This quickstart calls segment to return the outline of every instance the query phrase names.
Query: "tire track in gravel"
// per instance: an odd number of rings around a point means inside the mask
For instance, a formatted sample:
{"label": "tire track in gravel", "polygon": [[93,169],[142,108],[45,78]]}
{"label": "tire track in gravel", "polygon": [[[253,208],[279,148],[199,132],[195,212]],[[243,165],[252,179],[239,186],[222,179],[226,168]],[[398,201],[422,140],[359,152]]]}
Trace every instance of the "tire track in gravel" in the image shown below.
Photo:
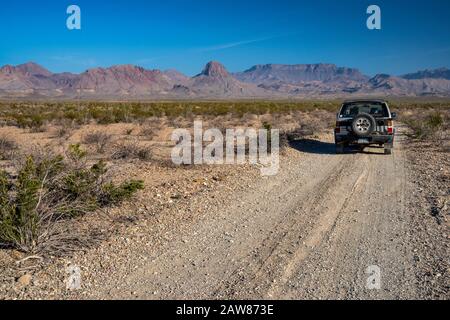
{"label": "tire track in gravel", "polygon": [[279,297],[281,294],[282,288],[297,270],[300,264],[314,248],[318,246],[327,235],[330,232],[336,227],[336,220],[342,212],[342,211],[346,209],[349,201],[367,180],[367,166],[364,166],[364,169],[356,180],[351,190],[340,207],[336,207],[329,211],[319,219],[317,228],[311,232],[305,242],[305,246],[307,250],[298,249],[288,263],[280,280],[271,287],[268,296],[271,297]]}
{"label": "tire track in gravel", "polygon": [[[397,146],[393,157],[370,155],[368,159],[368,171],[365,181],[359,186],[358,196],[349,198],[348,204],[336,220],[336,224],[327,237],[304,262],[301,270],[297,269],[279,295],[285,298],[296,299],[300,298],[321,299],[410,299],[417,297],[417,286],[413,268],[413,249],[411,243],[410,216],[406,206],[407,195],[405,158],[402,146],[402,137],[398,136]],[[367,276],[365,269],[370,266],[378,266],[381,270],[381,290],[369,290],[366,286]]]}
{"label": "tire track in gravel", "polygon": [[[342,187],[340,184],[354,183],[350,196],[365,174],[365,167],[361,165],[357,168],[341,160],[329,174],[307,192],[305,197],[299,197],[295,199],[295,203],[293,207],[288,208],[281,222],[272,229],[276,236],[268,237],[258,251],[258,255],[264,258],[249,263],[241,268],[238,273],[241,276],[237,279],[227,279],[226,284],[219,288],[218,293],[225,290],[228,297],[239,298],[250,298],[254,297],[267,298],[277,297],[280,285],[286,282],[296,267],[320,241],[332,226],[341,206],[345,206],[346,196],[339,200],[336,190]],[[354,177],[346,179],[355,170],[360,172],[353,183]]]}
{"label": "tire track in gravel", "polygon": [[[241,193],[236,192],[222,200],[223,205],[208,209],[201,219],[179,229],[172,241],[148,253],[144,265],[127,274],[117,275],[121,288],[116,288],[114,283],[107,285],[97,295],[112,298],[171,299],[214,299],[218,298],[249,299],[266,299],[387,298],[414,297],[414,283],[410,271],[411,248],[409,243],[408,217],[405,211],[405,172],[404,157],[400,141],[394,155],[388,156],[373,148],[370,153],[333,154],[333,146],[329,135],[321,141],[305,141],[295,144],[283,160],[279,175],[260,179]],[[367,265],[379,265],[383,272],[383,290],[369,292],[365,288]]]}

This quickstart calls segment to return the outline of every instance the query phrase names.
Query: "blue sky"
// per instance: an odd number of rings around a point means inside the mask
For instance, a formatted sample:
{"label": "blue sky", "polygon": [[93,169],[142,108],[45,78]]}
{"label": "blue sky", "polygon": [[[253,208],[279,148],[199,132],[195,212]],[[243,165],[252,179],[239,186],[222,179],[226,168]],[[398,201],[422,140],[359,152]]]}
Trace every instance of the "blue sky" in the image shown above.
{"label": "blue sky", "polygon": [[[230,71],[243,71],[255,64],[276,63],[290,64],[323,62],[358,68],[365,73],[371,75],[378,73],[401,74],[427,68],[450,67],[450,0],[339,0],[297,0],[293,1],[283,0],[141,0],[90,0],[53,0],[25,1],[3,1],[0,5],[0,65],[34,61],[55,72],[65,71],[80,72],[93,67],[128,63],[150,68],[164,69],[175,68],[191,76],[201,71],[206,62],[213,60],[221,61]],[[380,5],[382,12],[382,30],[369,31],[366,27],[366,8],[372,4]],[[72,4],[80,5],[82,16],[82,30],[69,31],[66,27],[66,8]]]}

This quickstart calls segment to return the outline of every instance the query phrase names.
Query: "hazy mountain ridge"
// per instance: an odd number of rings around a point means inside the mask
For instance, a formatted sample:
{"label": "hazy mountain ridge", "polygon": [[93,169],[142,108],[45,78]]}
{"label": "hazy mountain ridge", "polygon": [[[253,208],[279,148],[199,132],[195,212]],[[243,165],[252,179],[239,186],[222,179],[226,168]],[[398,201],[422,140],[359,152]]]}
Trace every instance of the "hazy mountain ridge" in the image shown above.
{"label": "hazy mountain ridge", "polygon": [[419,71],[415,73],[412,73],[401,76],[402,78],[410,80],[423,79],[445,79],[450,80],[450,69],[446,68],[438,68],[440,69],[429,70],[425,70]]}
{"label": "hazy mountain ridge", "polygon": [[205,66],[201,73],[193,77],[189,77],[175,70],[149,70],[135,65],[120,65],[107,68],[92,68],[80,74],[64,73],[53,73],[39,65],[31,62],[16,66],[7,65],[0,68],[0,98],[66,98],[101,99],[105,98],[126,99],[198,98],[202,99],[215,98],[281,98],[364,95],[417,96],[450,96],[450,70],[445,68],[420,71],[397,77],[384,74],[380,74],[370,78],[354,68],[340,67],[333,64],[306,64],[288,65],[276,64],[256,65],[246,71],[230,74],[222,64],[212,61]]}
{"label": "hazy mountain ridge", "polygon": [[267,64],[265,65],[257,65],[243,72],[235,73],[234,76],[242,81],[260,84],[269,84],[280,81],[285,82],[290,84],[294,84],[306,81],[319,81],[326,82],[338,80],[348,80],[365,81],[369,78],[360,73],[359,70],[353,68],[339,67],[333,64],[319,64],[291,65]]}

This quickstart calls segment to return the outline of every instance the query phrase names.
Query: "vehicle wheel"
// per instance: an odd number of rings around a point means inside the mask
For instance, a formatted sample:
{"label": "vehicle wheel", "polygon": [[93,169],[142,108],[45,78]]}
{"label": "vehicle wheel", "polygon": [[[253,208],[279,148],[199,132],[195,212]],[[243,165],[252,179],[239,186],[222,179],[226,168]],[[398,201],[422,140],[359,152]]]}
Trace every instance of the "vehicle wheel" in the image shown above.
{"label": "vehicle wheel", "polygon": [[392,154],[393,150],[393,146],[394,147],[392,143],[386,143],[384,146],[384,152],[387,156],[388,155]]}
{"label": "vehicle wheel", "polygon": [[336,154],[343,154],[344,152],[344,145],[342,144],[336,144],[335,147]]}
{"label": "vehicle wheel", "polygon": [[353,121],[351,127],[354,134],[360,137],[365,137],[371,134],[376,128],[376,123],[375,119],[372,115],[365,113],[361,113],[356,116]]}

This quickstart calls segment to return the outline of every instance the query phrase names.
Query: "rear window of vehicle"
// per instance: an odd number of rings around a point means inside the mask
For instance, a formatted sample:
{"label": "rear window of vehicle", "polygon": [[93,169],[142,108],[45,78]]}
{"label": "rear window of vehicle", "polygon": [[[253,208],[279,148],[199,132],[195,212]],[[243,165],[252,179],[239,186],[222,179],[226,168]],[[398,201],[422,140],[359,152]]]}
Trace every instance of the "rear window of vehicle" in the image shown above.
{"label": "rear window of vehicle", "polygon": [[364,102],[360,103],[345,104],[342,108],[340,115],[341,118],[349,117],[353,117],[361,113],[366,113],[370,114],[375,117],[389,117],[387,106],[383,103],[375,103]]}

